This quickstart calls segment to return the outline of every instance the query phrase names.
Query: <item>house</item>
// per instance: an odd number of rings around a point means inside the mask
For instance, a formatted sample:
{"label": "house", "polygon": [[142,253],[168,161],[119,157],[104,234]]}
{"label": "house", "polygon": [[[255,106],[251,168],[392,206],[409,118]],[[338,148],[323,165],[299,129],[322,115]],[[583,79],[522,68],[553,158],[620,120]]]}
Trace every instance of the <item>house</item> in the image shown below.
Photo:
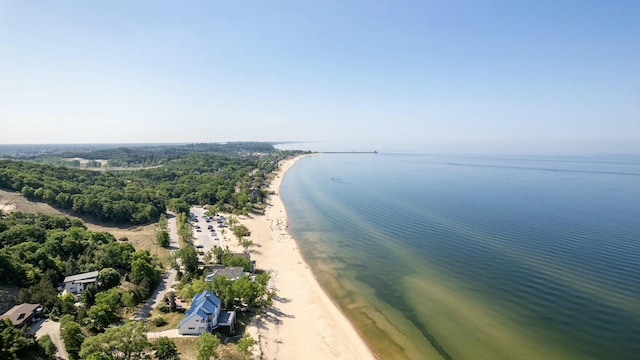
{"label": "house", "polygon": [[15,306],[0,316],[0,320],[10,319],[13,325],[17,328],[21,328],[26,325],[30,324],[32,319],[41,313],[42,309],[40,304],[35,304],[23,303]]}
{"label": "house", "polygon": [[98,280],[98,271],[89,272],[65,277],[64,282],[64,289],[69,292],[76,294],[82,294],[86,288],[90,284],[94,284],[97,288]]}
{"label": "house", "polygon": [[233,334],[235,321],[235,311],[221,311],[221,301],[214,293],[209,290],[205,290],[195,295],[192,300],[191,307],[185,313],[185,318],[178,324],[178,333],[182,335],[199,335],[205,332],[210,332],[222,326],[227,326]]}
{"label": "house", "polygon": [[244,273],[243,268],[241,267],[229,267],[218,265],[220,266],[210,266],[209,268],[210,274],[206,275],[205,281],[209,282],[216,278],[220,276],[224,276],[233,281],[241,277]]}

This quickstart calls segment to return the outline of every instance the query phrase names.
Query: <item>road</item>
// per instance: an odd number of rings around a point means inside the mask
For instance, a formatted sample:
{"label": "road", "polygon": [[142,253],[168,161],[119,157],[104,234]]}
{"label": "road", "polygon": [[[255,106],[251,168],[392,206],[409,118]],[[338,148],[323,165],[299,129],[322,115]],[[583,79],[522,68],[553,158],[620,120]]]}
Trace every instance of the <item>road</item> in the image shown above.
{"label": "road", "polygon": [[37,339],[45,335],[49,335],[52,341],[57,347],[56,358],[58,360],[68,360],[69,356],[63,343],[60,336],[60,322],[55,322],[47,319],[45,320],[41,320],[31,326],[30,330],[33,334],[34,332]]}
{"label": "road", "polygon": [[170,249],[172,253],[177,250],[179,249],[179,244],[177,232],[177,223],[175,214],[169,213],[167,213],[168,227],[170,238]]}
{"label": "road", "polygon": [[[142,308],[135,312],[133,319],[138,320],[145,319],[149,317],[154,307],[162,303],[165,293],[171,290],[171,286],[175,283],[177,273],[175,269],[170,269],[161,276],[161,280],[154,292],[149,298]],[[179,244],[177,232],[176,216],[168,212],[167,216],[169,233],[170,239],[170,248],[172,253],[179,249]]]}

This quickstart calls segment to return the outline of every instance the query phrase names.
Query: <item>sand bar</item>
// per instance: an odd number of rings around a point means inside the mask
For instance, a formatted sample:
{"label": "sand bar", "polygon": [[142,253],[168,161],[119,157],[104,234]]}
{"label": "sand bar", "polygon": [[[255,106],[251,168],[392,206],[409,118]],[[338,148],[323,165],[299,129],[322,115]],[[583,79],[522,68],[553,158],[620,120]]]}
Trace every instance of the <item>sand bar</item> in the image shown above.
{"label": "sand bar", "polygon": [[287,214],[279,194],[279,189],[284,175],[300,157],[281,162],[279,171],[269,187],[277,194],[270,197],[268,208],[264,216],[240,217],[240,222],[246,225],[252,233],[251,238],[256,245],[252,251],[252,258],[256,260],[258,268],[268,271],[272,276],[271,285],[277,292],[273,307],[257,318],[248,330],[251,335],[259,340],[259,359],[376,359],[352,324],[319,285],[311,269],[304,260],[295,241],[287,232]]}

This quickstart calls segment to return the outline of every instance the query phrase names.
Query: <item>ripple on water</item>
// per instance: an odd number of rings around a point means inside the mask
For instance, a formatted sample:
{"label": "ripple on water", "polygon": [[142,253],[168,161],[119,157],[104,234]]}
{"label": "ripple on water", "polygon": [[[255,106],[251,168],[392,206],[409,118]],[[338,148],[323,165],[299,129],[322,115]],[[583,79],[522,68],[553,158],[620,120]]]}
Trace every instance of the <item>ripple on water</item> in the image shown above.
{"label": "ripple on water", "polygon": [[[640,194],[640,184],[612,171],[616,163],[606,163],[607,171],[539,171],[529,166],[497,166],[452,166],[415,157],[404,163],[394,162],[394,157],[363,158],[363,164],[352,157],[347,167],[339,157],[319,156],[304,159],[287,176],[281,192],[290,215],[290,227],[308,259],[333,262],[342,280],[333,284],[376,294],[369,305],[360,304],[372,318],[379,312],[388,322],[397,317],[396,332],[386,329],[387,336],[411,338],[414,343],[429,342],[425,334],[433,336],[446,352],[468,358],[473,354],[487,354],[486,358],[587,358],[630,359],[640,353],[640,245],[638,241],[640,208],[633,195]],[[570,163],[575,167],[598,167],[597,163],[590,160]],[[472,328],[474,341],[464,341],[460,334],[468,334]],[[384,338],[377,334],[375,346],[384,346]],[[399,286],[405,277],[411,277],[410,286]],[[640,164],[624,162],[625,171]],[[392,168],[387,172],[375,171],[382,168]],[[329,181],[331,177],[339,178],[341,182]],[[500,163],[500,159],[483,159]]]}

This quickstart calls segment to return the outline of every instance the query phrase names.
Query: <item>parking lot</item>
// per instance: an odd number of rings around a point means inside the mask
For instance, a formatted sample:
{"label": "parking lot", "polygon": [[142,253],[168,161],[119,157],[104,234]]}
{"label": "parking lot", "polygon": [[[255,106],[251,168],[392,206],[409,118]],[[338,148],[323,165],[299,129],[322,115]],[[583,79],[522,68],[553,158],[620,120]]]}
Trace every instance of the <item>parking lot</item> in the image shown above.
{"label": "parking lot", "polygon": [[219,227],[220,225],[216,219],[212,219],[208,222],[205,214],[205,210],[201,207],[191,207],[191,213],[196,217],[189,220],[192,225],[193,236],[194,238],[194,243],[201,259],[209,251],[215,246],[222,246],[223,241],[223,237],[220,233],[222,229],[229,230],[224,227]]}

